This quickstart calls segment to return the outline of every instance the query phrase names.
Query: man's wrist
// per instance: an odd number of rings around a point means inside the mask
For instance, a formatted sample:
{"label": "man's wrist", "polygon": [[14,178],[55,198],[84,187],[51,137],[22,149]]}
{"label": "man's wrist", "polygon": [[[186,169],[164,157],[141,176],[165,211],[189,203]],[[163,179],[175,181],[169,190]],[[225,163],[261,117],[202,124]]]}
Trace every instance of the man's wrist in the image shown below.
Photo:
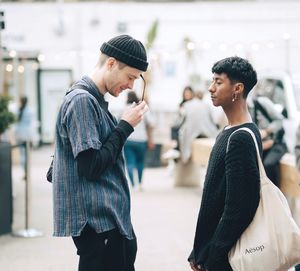
{"label": "man's wrist", "polygon": [[122,135],[126,138],[134,131],[134,129],[128,122],[124,120],[120,120],[119,124],[118,122],[117,130],[121,131]]}

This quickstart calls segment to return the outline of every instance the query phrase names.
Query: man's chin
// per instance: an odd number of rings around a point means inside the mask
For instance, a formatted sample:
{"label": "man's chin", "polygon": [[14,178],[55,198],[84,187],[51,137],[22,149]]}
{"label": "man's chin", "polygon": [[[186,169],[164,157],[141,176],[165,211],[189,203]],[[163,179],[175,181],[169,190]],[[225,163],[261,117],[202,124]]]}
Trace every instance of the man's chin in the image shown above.
{"label": "man's chin", "polygon": [[113,91],[109,92],[110,95],[114,97],[118,97],[120,94],[120,92],[111,92]]}
{"label": "man's chin", "polygon": [[123,92],[123,91],[124,90],[119,90],[121,91],[118,91],[114,93],[116,98],[117,97]]}

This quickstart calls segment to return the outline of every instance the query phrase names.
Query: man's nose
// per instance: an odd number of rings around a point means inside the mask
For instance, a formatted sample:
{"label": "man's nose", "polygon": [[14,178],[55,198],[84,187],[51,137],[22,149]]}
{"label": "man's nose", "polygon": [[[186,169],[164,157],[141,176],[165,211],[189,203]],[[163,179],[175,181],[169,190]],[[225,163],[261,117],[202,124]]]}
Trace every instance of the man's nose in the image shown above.
{"label": "man's nose", "polygon": [[129,82],[127,86],[129,89],[132,89],[134,84],[134,82]]}
{"label": "man's nose", "polygon": [[210,85],[208,89],[209,92],[214,92],[214,84],[213,83],[211,84]]}

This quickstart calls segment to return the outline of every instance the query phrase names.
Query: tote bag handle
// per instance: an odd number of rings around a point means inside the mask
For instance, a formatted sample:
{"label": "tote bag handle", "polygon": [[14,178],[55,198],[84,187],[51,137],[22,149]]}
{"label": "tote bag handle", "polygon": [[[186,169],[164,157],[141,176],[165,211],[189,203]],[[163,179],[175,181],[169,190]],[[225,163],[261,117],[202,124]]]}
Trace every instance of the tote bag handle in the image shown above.
{"label": "tote bag handle", "polygon": [[[254,142],[256,150],[258,164],[259,168],[260,176],[267,176],[261,159],[257,141],[255,136],[253,132],[248,128],[247,127],[243,127],[234,131],[229,137],[227,145],[226,152],[228,152],[230,140],[233,135],[234,134],[239,131],[243,130],[248,132],[251,136]],[[269,183],[267,178],[261,178],[261,185],[268,183]]]}

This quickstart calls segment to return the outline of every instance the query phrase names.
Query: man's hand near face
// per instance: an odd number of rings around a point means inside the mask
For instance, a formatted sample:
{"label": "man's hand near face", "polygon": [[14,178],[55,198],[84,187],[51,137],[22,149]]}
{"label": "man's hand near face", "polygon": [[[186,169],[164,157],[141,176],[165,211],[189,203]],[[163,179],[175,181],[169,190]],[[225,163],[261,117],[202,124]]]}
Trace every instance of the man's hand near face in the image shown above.
{"label": "man's hand near face", "polygon": [[133,127],[134,127],[142,120],[144,113],[146,113],[149,109],[145,101],[143,101],[138,104],[133,104],[132,106],[125,110],[121,118],[121,119],[126,121],[127,122]]}

